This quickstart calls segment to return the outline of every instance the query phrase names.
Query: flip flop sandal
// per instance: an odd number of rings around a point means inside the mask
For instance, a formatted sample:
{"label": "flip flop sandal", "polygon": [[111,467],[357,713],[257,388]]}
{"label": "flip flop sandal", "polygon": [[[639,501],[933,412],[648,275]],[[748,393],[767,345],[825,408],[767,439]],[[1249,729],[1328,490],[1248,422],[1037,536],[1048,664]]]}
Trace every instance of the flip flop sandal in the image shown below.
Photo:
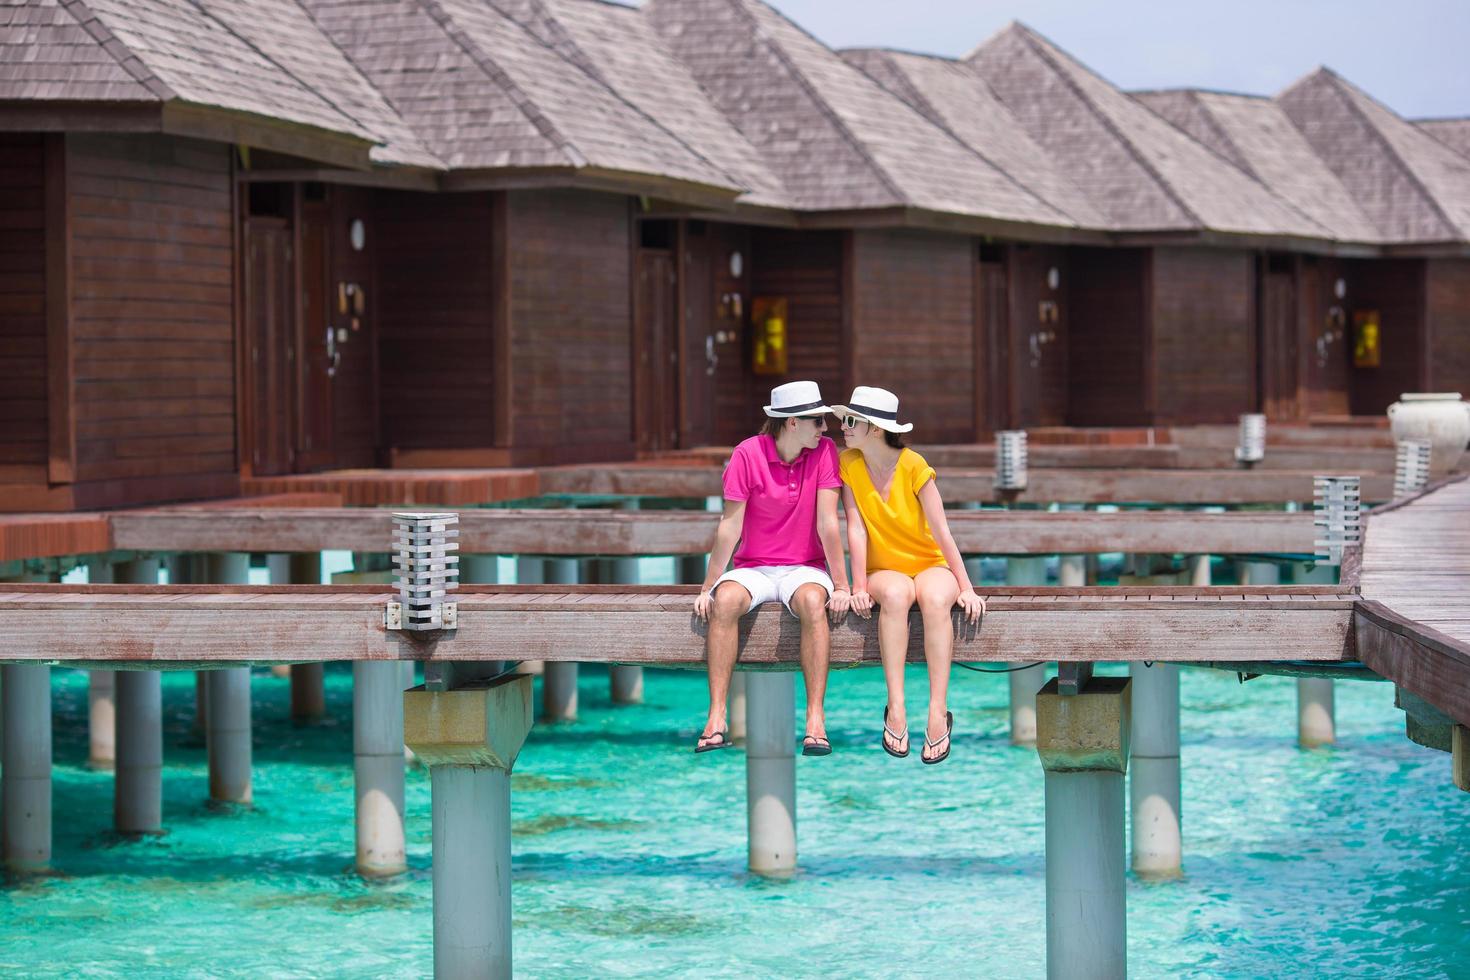
{"label": "flip flop sandal", "polygon": [[822,737],[809,735],[804,737],[802,752],[803,756],[823,756],[830,755],[832,751],[830,741]]}
{"label": "flip flop sandal", "polygon": [[945,760],[949,754],[953,723],[952,712],[946,712],[947,731],[940,739],[931,742],[926,735],[925,748],[937,748],[942,741],[946,744],[943,753],[933,757],[925,757],[921,755],[921,761],[927,765],[937,764]]}
{"label": "flip flop sandal", "polygon": [[[888,708],[885,704],[883,726],[885,735],[892,738],[895,743],[900,743],[909,736],[907,729],[901,733],[892,731],[887,724]],[[887,737],[880,737],[881,745],[885,752],[896,758],[906,758],[910,753],[910,748],[906,748],[901,752],[897,751],[890,747]]]}
{"label": "flip flop sandal", "polygon": [[[699,737],[702,744],[697,743],[694,750],[696,754],[733,747],[733,743],[730,739],[728,731],[722,731]],[[708,741],[718,738],[719,742]]]}

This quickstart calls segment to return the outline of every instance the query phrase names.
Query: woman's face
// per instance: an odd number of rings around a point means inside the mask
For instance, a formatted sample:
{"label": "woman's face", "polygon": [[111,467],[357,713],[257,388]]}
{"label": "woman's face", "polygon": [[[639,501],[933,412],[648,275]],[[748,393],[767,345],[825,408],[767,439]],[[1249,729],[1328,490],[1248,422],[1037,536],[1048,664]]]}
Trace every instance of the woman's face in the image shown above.
{"label": "woman's face", "polygon": [[842,429],[845,445],[850,448],[861,448],[878,430],[868,422],[850,415],[847,419],[842,420]]}

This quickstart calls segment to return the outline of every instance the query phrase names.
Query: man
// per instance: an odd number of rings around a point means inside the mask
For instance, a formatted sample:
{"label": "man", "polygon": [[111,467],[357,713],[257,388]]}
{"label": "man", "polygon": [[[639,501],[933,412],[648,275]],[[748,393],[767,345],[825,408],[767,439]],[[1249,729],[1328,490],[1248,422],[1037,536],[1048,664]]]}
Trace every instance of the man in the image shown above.
{"label": "man", "polygon": [[[737,446],[724,472],[724,509],[708,564],[706,579],[695,605],[696,614],[708,622],[707,649],[710,704],[707,722],[694,751],[701,752],[730,747],[726,715],[728,690],[737,655],[738,618],[760,603],[779,599],[800,622],[800,661],[808,694],[803,755],[830,755],[823,705],[830,652],[827,612],[835,618],[846,612],[851,602],[838,525],[838,504],[841,484],[835,443],[825,436],[827,408],[814,381],[797,381],[773,388],[762,431]],[[725,571],[733,556],[733,570]]]}

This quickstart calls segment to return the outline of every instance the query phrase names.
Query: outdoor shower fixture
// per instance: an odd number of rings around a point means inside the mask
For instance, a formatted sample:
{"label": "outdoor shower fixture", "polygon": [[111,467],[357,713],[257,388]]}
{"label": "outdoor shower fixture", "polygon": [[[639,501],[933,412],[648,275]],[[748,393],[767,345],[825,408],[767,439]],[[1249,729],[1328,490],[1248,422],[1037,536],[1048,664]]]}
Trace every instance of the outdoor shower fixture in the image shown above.
{"label": "outdoor shower fixture", "polygon": [[1394,499],[1422,491],[1427,484],[1429,477],[1432,444],[1429,440],[1408,439],[1397,442],[1394,485]]}
{"label": "outdoor shower fixture", "polygon": [[1023,430],[1003,430],[996,433],[996,459],[993,484],[996,489],[1005,490],[1024,490],[1028,484],[1027,462],[1027,433]]}
{"label": "outdoor shower fixture", "polygon": [[1314,514],[1316,562],[1320,564],[1341,565],[1344,551],[1361,544],[1362,522],[1360,476],[1316,476],[1314,480]]}
{"label": "outdoor shower fixture", "polygon": [[1233,456],[1238,463],[1253,464],[1261,461],[1264,457],[1266,429],[1266,415],[1257,413],[1247,413],[1239,415],[1238,441]]}
{"label": "outdoor shower fixture", "polygon": [[457,628],[457,603],[445,600],[446,593],[458,586],[458,518],[457,513],[395,513],[392,517],[394,528],[394,563],[400,576],[395,581],[399,594],[398,602],[388,602],[385,618],[386,628],[411,631],[453,629]]}

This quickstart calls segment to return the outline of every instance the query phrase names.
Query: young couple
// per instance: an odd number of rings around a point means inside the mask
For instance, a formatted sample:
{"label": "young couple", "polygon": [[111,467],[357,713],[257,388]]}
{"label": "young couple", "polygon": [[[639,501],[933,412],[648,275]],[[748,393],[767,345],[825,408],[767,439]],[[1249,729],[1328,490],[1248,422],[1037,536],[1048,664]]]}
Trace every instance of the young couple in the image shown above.
{"label": "young couple", "polygon": [[[826,406],[815,382],[799,380],[773,389],[762,432],[737,446],[724,472],[724,509],[694,612],[708,622],[707,645],[710,710],[696,753],[730,747],[725,706],[737,652],[739,618],[760,603],[779,599],[800,622],[800,661],[808,695],[803,755],[829,755],[823,703],[830,651],[829,615],[834,623],[850,610],[867,619],[878,606],[880,653],[889,699],[883,715],[882,747],[891,755],[903,758],[911,752],[903,682],[910,610],[916,601],[922,614],[930,693],[921,758],[928,765],[948,757],[953,717],[946,709],[953,640],[950,614],[957,600],[970,623],[978,622],[986,604],[973,590],[947,524],[933,469],[900,439],[913,425],[898,423],[898,398],[882,388],[855,387],[848,405]],[[849,589],[838,523],[839,490],[845,507],[853,582]],[[847,448],[839,458],[834,441],[825,437],[828,413],[838,416]]]}

